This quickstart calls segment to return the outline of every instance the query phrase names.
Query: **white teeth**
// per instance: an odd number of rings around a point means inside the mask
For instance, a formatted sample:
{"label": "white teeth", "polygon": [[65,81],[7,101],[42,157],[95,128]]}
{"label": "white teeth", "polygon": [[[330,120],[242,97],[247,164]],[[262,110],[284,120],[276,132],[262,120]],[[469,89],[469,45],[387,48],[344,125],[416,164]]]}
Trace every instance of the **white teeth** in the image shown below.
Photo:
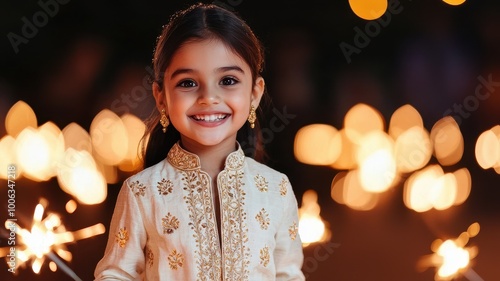
{"label": "white teeth", "polygon": [[222,114],[212,114],[210,115],[194,115],[193,118],[199,121],[213,122],[222,120],[223,119],[228,115]]}

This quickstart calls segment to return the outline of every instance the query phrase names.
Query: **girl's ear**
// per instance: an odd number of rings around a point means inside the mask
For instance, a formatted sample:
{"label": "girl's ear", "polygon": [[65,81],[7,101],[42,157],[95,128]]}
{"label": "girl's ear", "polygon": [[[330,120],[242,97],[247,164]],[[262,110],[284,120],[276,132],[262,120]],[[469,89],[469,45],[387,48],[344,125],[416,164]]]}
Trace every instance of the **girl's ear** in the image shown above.
{"label": "girl's ear", "polygon": [[157,108],[160,113],[162,109],[165,109],[167,112],[167,107],[165,94],[163,90],[160,89],[160,85],[156,82],[153,82],[153,95],[155,99]]}
{"label": "girl's ear", "polygon": [[257,108],[263,95],[265,87],[265,82],[263,78],[259,76],[256,80],[255,84],[252,91],[251,104],[255,106],[255,108]]}

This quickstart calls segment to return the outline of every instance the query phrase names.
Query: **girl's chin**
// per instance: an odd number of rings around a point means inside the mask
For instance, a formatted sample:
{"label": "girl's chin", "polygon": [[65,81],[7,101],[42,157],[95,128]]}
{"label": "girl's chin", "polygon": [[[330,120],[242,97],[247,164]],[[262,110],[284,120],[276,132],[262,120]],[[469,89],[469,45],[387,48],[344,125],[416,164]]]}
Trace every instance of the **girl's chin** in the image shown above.
{"label": "girl's chin", "polygon": [[[206,147],[212,146],[216,146],[227,142],[228,138],[229,137],[217,136],[202,136],[204,135],[200,136],[189,137],[189,141],[197,144],[203,146],[208,146]],[[234,136],[234,140],[236,140],[236,136]]]}

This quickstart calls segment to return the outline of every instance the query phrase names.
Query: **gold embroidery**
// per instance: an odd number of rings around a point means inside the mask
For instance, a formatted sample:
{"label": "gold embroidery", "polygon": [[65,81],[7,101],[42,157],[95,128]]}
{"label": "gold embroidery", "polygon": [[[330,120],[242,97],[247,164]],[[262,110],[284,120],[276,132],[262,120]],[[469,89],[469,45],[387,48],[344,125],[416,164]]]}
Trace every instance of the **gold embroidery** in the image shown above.
{"label": "gold embroidery", "polygon": [[126,231],[126,227],[122,227],[124,228],[120,228],[118,233],[115,235],[116,241],[121,248],[124,248],[126,243],[129,239],[129,235],[127,229]]}
{"label": "gold embroidery", "polygon": [[225,169],[232,170],[236,170],[242,168],[244,163],[245,157],[245,156],[242,150],[240,149],[238,149],[238,150],[228,155],[225,162]]}
{"label": "gold embroidery", "polygon": [[179,144],[177,143],[172,146],[167,156],[167,160],[175,167],[181,170],[190,170],[195,169],[200,167],[200,163],[199,158],[197,155],[190,153],[181,148]]}
{"label": "gold embroidery", "polygon": [[130,187],[135,196],[144,196],[145,194],[145,192],[146,186],[138,181],[135,181],[130,183]]}
{"label": "gold embroidery", "polygon": [[152,267],[154,262],[154,255],[151,249],[149,248],[147,248],[146,251],[146,260],[147,260],[146,262],[149,267]]}
{"label": "gold embroidery", "polygon": [[197,258],[196,261],[198,271],[197,276],[197,280],[221,280],[221,258],[217,232],[217,226],[215,221],[209,182],[209,177],[199,170],[192,171],[183,171],[183,176],[182,180],[184,184],[183,190],[187,193],[184,198],[188,208],[190,221],[188,224],[194,232],[193,236],[196,242],[196,247],[195,254]]}
{"label": "gold embroidery", "polygon": [[166,233],[169,234],[173,233],[174,230],[178,229],[179,225],[179,220],[174,216],[172,216],[170,212],[164,217],[166,218],[162,218],[163,233],[166,234]]}
{"label": "gold embroidery", "polygon": [[266,268],[270,261],[269,247],[266,245],[264,248],[260,249],[260,264],[264,266]]}
{"label": "gold embroidery", "polygon": [[291,239],[294,240],[296,239],[298,231],[298,227],[296,222],[294,221],[292,225],[289,228],[289,234]]}
{"label": "gold embroidery", "polygon": [[166,195],[172,192],[173,188],[173,183],[169,180],[163,179],[158,183],[157,187],[160,195]]}
{"label": "gold embroidery", "polygon": [[[210,179],[206,173],[202,172],[198,156],[182,149],[179,145],[175,144],[169,152],[167,159],[171,164],[182,172],[184,199],[188,209],[190,222],[188,224],[193,231],[193,237],[197,243],[195,251],[197,268],[197,280],[222,280],[222,266],[224,266],[224,280],[248,280],[249,276],[250,251],[247,245],[248,241],[246,221],[246,215],[244,208],[245,192],[243,188],[243,169],[245,157],[240,146],[237,151],[229,154],[226,160],[224,169],[219,175],[218,187],[221,194],[221,235],[222,243],[219,243],[215,214],[211,191]],[[222,261],[220,245],[223,245],[224,261]]]}
{"label": "gold embroidery", "polygon": [[268,188],[268,183],[264,177],[260,175],[257,175],[254,177],[255,183],[259,191],[263,192],[267,192]]}
{"label": "gold embroidery", "polygon": [[261,229],[267,230],[270,223],[270,220],[268,215],[264,208],[262,208],[260,212],[255,216],[256,219],[260,224]]}
{"label": "gold embroidery", "polygon": [[287,192],[287,186],[289,182],[288,182],[286,178],[283,177],[280,183],[279,184],[280,189],[280,193],[282,196],[286,196]]}
{"label": "gold embroidery", "polygon": [[244,174],[242,169],[238,170],[223,170],[219,175],[218,180],[219,188],[221,195],[221,208],[222,221],[221,230],[222,228],[223,250],[224,280],[248,280],[249,276],[249,272],[248,268],[250,261],[250,250],[248,246],[248,229],[246,223],[246,219],[247,213],[244,211],[245,199],[244,181],[243,183]]}
{"label": "gold embroidery", "polygon": [[169,254],[168,259],[169,265],[172,270],[177,270],[178,268],[183,266],[184,260],[183,256],[180,252],[179,254],[175,249]]}

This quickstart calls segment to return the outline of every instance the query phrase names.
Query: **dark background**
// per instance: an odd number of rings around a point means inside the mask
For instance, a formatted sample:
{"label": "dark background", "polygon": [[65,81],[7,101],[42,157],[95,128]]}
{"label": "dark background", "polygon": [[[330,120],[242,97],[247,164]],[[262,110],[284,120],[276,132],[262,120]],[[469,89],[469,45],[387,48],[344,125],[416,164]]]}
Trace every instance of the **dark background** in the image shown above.
{"label": "dark background", "polygon": [[[480,133],[500,123],[500,86],[493,87],[489,97],[465,115],[454,113],[464,135],[465,149],[463,160],[444,171],[467,167],[471,173],[473,185],[470,197],[464,204],[444,211],[414,212],[403,205],[401,185],[386,192],[375,209],[367,212],[355,211],[334,202],[330,196],[330,184],[337,171],[324,167],[314,167],[298,163],[293,157],[293,139],[298,128],[311,123],[327,123],[341,129],[344,115],[350,107],[359,102],[370,104],[379,110],[387,121],[399,106],[410,102],[422,115],[429,131],[435,122],[465,102],[479,84],[478,76],[500,82],[500,10],[495,1],[468,1],[460,6],[450,6],[441,1],[392,1],[398,11],[371,23],[354,16],[347,1],[227,1],[219,2],[239,13],[254,30],[266,48],[266,67],[265,76],[268,93],[274,102],[266,117],[273,117],[272,108],[295,115],[283,129],[267,138],[266,149],[270,158],[267,164],[289,175],[299,202],[305,189],[315,189],[318,193],[323,216],[333,233],[330,244],[314,245],[305,249],[306,261],[304,269],[310,280],[434,280],[434,269],[418,270],[416,265],[421,257],[432,253],[429,246],[435,238],[455,238],[472,223],[478,221],[482,230],[470,243],[479,248],[479,256],[473,260],[473,269],[484,280],[498,280],[500,269],[499,176],[492,170],[483,171],[475,161],[474,146]],[[42,9],[37,1],[3,1],[0,7],[0,121],[2,125],[8,109],[18,100],[26,101],[37,114],[39,125],[51,120],[61,128],[74,121],[88,130],[93,117],[102,109],[109,108],[120,114],[130,112],[142,118],[148,117],[153,105],[151,97],[132,96],[133,87],[142,85],[149,65],[156,36],[174,11],[188,6],[194,1],[87,1],[73,0],[57,4],[58,10],[15,51],[7,34],[23,35],[23,17],[33,23],[33,16]],[[17,183],[17,212],[25,227],[29,225],[34,208],[40,197],[49,199],[49,211],[65,214],[64,205],[71,197],[60,190],[55,179],[40,183],[21,178]],[[92,280],[94,267],[102,256],[108,233],[68,245],[73,257],[70,267],[84,280]],[[80,205],[74,214],[62,216],[68,230],[75,230],[101,222],[108,226],[120,184],[109,185],[108,200],[96,206]],[[0,280],[71,280],[60,270],[53,274],[45,262],[40,275],[33,274],[30,268],[21,269],[17,278],[9,274],[5,263],[0,263]],[[366,31],[368,23],[369,39],[356,45],[358,30]],[[344,43],[358,48],[347,58],[339,46]],[[0,136],[5,136],[5,128],[0,124]],[[480,281],[469,276],[460,280]],[[127,103],[123,96],[133,97]],[[0,245],[7,246],[3,238]]]}

